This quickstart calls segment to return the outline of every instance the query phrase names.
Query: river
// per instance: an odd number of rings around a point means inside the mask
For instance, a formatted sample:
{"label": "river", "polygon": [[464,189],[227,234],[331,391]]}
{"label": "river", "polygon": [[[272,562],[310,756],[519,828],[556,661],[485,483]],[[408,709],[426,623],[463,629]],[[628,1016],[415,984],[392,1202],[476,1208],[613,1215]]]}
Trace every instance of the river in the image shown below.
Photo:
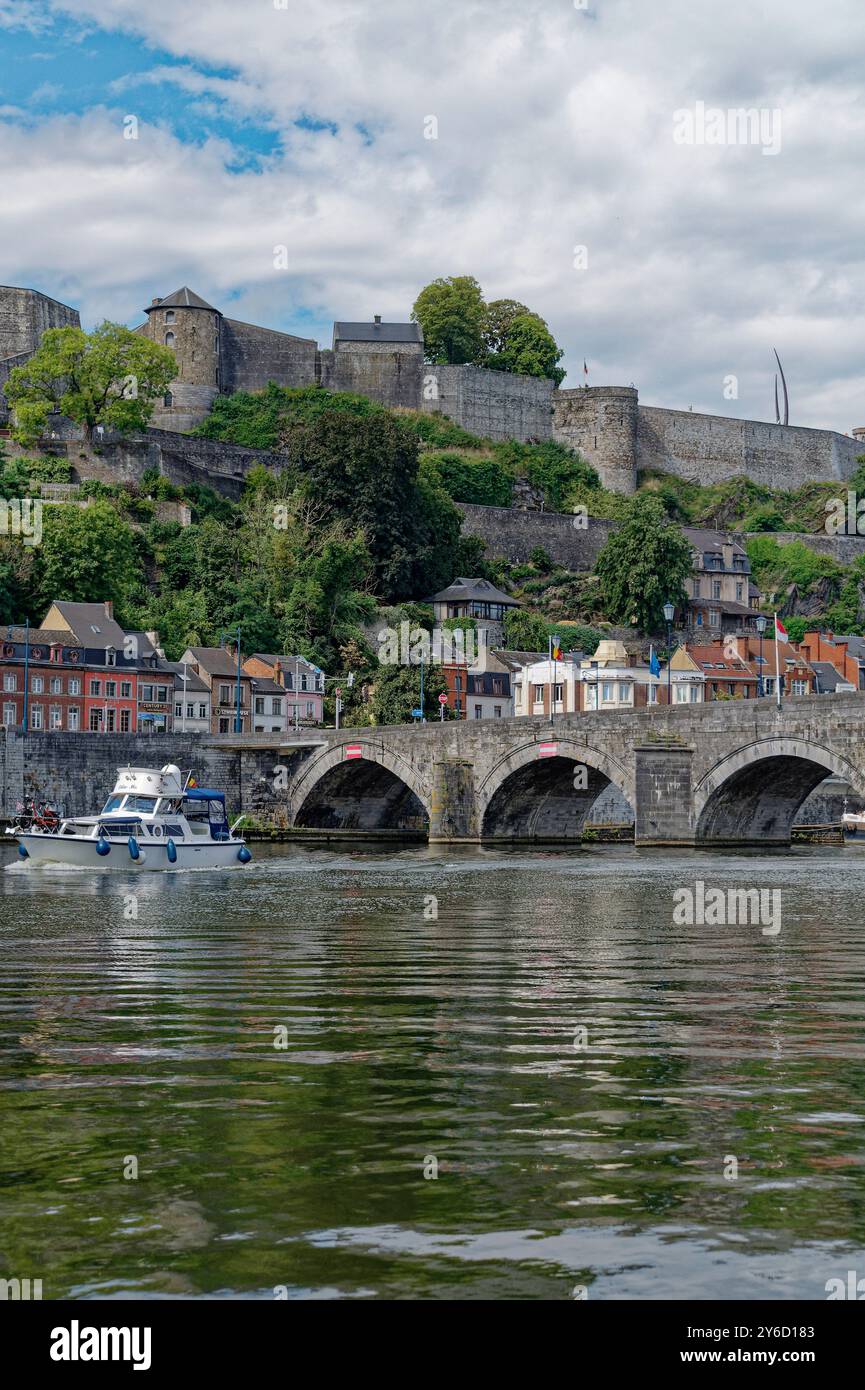
{"label": "river", "polygon": [[[248,871],[156,875],[36,870],[0,855],[0,1183],[0,1276],[42,1278],[44,1297],[185,1296],[279,1298],[711,1299],[824,1298],[826,1281],[865,1271],[865,852],[825,846],[768,854],[636,850],[626,845],[540,852],[390,845],[377,848],[258,847]],[[752,923],[677,925],[673,891],[697,884],[779,890],[779,931]]]}

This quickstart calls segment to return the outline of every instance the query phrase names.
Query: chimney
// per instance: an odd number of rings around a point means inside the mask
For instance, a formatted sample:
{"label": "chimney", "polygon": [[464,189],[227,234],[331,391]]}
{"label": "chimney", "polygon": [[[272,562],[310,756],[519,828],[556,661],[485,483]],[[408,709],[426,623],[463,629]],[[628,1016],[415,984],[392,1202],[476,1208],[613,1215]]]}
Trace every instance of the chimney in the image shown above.
{"label": "chimney", "polygon": [[382,322],[381,315],[378,314],[374,315],[374,323],[379,326]]}
{"label": "chimney", "polygon": [[113,600],[104,600],[104,608],[106,615],[109,619],[113,619]]}
{"label": "chimney", "polygon": [[162,301],[160,297],[153,297],[151,301],[151,305],[154,306],[159,305]]}

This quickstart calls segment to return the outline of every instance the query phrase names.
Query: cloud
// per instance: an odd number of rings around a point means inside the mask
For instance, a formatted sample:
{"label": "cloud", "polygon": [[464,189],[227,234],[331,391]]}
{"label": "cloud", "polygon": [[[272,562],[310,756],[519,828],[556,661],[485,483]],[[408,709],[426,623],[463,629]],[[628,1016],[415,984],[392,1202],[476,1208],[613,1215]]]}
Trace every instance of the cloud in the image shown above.
{"label": "cloud", "polygon": [[[592,0],[588,16],[566,0],[440,0],[435,7],[406,6],[403,0],[328,0],[327,5],[186,5],[164,0],[52,0],[54,16],[136,36],[154,64],[102,93],[103,105],[78,115],[0,126],[4,189],[0,220],[4,278],[74,295],[88,317],[132,317],[137,306],[186,282],[234,315],[327,338],[333,317],[406,317],[418,289],[437,274],[474,273],[490,297],[516,296],[544,315],[565,349],[570,384],[578,384],[586,357],[594,384],[636,382],[645,402],[772,419],[773,346],[778,346],[790,382],[793,422],[847,429],[862,422],[863,289],[861,153],[865,122],[860,61],[865,15],[859,0],[836,0],[815,25],[812,4],[797,0],[695,6],[691,0]],[[673,114],[698,102],[724,110],[752,106],[781,112],[782,150],[767,158],[756,145],[678,145]],[[142,116],[137,142],[122,139],[122,116],[162,89],[187,104],[184,135]],[[278,149],[245,168],[242,131],[252,121],[278,134]],[[289,271],[273,270],[275,245],[289,247]],[[723,397],[728,375],[739,378],[739,400]],[[585,245],[589,266],[576,269],[574,248]],[[424,139],[434,115],[438,139]]]}

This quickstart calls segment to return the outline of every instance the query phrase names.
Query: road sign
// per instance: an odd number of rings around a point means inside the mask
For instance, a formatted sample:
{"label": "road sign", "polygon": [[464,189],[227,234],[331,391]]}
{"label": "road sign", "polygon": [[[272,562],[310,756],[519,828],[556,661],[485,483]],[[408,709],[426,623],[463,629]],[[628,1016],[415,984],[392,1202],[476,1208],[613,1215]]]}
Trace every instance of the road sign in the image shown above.
{"label": "road sign", "polygon": [[335,692],[335,693],[337,697],[341,697],[342,693],[342,689],[341,688],[337,688]]}
{"label": "road sign", "polygon": [[541,758],[557,756],[558,750],[557,744],[553,743],[545,743],[538,746],[538,756]]}
{"label": "road sign", "polygon": [[360,745],[346,745],[345,750],[345,759],[359,759],[363,757],[362,748]]}
{"label": "road sign", "polygon": [[448,703],[448,698],[447,694],[441,693],[438,698],[438,702],[443,706]]}
{"label": "road sign", "polygon": [[423,718],[423,710],[420,708],[414,708],[412,711],[412,718]]}

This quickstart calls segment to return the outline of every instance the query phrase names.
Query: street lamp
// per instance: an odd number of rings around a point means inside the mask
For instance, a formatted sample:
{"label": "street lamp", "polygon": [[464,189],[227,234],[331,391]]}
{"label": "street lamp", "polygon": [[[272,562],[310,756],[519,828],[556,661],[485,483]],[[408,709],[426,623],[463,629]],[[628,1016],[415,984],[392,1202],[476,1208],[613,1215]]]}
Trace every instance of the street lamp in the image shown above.
{"label": "street lamp", "polygon": [[667,649],[668,671],[668,705],[672,704],[671,695],[671,659],[672,655],[671,646],[671,641],[672,623],[675,612],[675,608],[673,604],[669,602],[663,606],[663,611],[667,627]]}
{"label": "street lamp", "polygon": [[759,659],[758,682],[758,698],[764,696],[763,671],[763,639],[767,624],[767,618],[762,614],[757,616],[756,621],[756,625],[759,636]]}

